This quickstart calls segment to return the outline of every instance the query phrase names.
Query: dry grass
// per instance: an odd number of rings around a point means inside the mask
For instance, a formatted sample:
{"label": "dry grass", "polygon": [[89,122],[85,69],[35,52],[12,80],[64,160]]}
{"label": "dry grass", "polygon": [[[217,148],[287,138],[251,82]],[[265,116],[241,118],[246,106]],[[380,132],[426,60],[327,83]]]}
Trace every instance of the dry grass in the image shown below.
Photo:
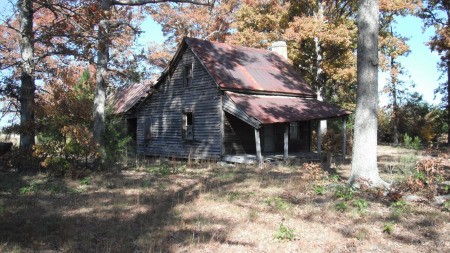
{"label": "dry grass", "polygon": [[[267,166],[262,169],[242,166],[222,166],[214,164],[204,164],[189,168],[175,169],[158,166],[144,166],[137,169],[113,173],[94,174],[83,180],[59,180],[50,178],[43,174],[31,175],[4,173],[0,175],[0,252],[450,252],[450,214],[431,203],[412,203],[400,208],[393,208],[390,202],[377,191],[355,192],[349,200],[337,199],[336,188],[344,185],[350,169],[349,164],[332,165],[330,169],[340,177],[334,177],[312,167],[299,167]],[[384,177],[394,181],[403,176],[402,157],[413,156],[412,151],[380,147],[380,168]],[[293,232],[292,237],[281,235],[280,224]],[[369,206],[358,209],[358,204],[365,201]]]}

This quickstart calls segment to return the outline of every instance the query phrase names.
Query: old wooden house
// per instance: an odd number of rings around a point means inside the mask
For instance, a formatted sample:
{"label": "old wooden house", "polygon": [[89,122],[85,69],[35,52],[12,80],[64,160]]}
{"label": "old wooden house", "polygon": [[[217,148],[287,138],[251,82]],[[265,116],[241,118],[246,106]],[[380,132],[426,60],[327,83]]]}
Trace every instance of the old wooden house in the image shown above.
{"label": "old wooden house", "polygon": [[[266,154],[283,154],[285,158],[290,154],[310,150],[311,142],[311,121],[345,116],[351,113],[336,106],[317,100],[314,92],[298,73],[280,54],[273,51],[242,47],[190,38],[184,38],[169,66],[162,74],[147,97],[136,107],[137,151],[141,154],[157,156],[205,158],[211,158],[235,161],[236,157],[253,157],[262,162]],[[286,44],[283,42],[273,47],[282,54],[286,54]]]}

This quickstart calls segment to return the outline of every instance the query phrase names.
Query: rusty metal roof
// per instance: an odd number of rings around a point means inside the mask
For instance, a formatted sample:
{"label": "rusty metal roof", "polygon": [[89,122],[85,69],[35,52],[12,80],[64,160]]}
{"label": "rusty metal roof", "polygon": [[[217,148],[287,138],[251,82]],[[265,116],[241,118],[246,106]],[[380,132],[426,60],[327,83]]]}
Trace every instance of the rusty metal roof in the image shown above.
{"label": "rusty metal roof", "polygon": [[351,112],[331,104],[313,99],[289,96],[276,96],[258,95],[242,94],[228,91],[224,93],[243,111],[249,116],[255,118],[263,124],[303,121],[325,119],[339,117],[351,114]]}
{"label": "rusty metal roof", "polygon": [[151,86],[151,82],[150,81],[134,84],[119,90],[115,93],[112,99],[114,106],[114,114],[120,114],[128,112],[130,109],[145,98],[150,90]]}
{"label": "rusty metal roof", "polygon": [[185,38],[186,43],[191,49],[214,79],[221,89],[228,90],[234,90],[249,91],[267,93],[278,93],[293,94],[307,96],[315,96],[313,89],[309,86],[292,66],[280,56],[272,51],[238,46],[234,46],[222,43],[208,41],[191,38]]}

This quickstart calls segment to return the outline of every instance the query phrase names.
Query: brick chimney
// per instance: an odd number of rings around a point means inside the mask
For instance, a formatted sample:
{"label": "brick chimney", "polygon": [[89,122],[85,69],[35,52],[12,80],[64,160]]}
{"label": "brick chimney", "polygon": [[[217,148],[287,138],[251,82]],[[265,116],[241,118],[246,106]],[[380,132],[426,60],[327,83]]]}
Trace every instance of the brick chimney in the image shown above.
{"label": "brick chimney", "polygon": [[285,41],[275,41],[277,42],[273,42],[270,48],[270,50],[278,54],[283,57],[286,61],[288,60],[287,51],[287,45]]}

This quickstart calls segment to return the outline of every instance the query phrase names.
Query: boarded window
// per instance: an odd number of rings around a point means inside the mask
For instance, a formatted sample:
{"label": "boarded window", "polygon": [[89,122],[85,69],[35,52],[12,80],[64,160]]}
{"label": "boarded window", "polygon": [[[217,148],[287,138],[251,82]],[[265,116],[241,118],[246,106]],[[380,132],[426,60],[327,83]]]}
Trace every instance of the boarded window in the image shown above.
{"label": "boarded window", "polygon": [[192,68],[192,64],[191,64],[184,66],[184,74],[183,72],[184,80],[184,87],[188,87],[192,85],[193,73]]}
{"label": "boarded window", "polygon": [[152,121],[151,117],[145,117],[144,122],[144,140],[150,140],[152,136],[151,129]]}
{"label": "boarded window", "polygon": [[289,131],[289,135],[291,140],[298,140],[299,138],[299,123],[297,122],[291,122],[290,125]]}
{"label": "boarded window", "polygon": [[193,116],[192,112],[185,112],[184,114],[183,112],[182,125],[182,136],[184,140],[194,140],[194,127]]}

